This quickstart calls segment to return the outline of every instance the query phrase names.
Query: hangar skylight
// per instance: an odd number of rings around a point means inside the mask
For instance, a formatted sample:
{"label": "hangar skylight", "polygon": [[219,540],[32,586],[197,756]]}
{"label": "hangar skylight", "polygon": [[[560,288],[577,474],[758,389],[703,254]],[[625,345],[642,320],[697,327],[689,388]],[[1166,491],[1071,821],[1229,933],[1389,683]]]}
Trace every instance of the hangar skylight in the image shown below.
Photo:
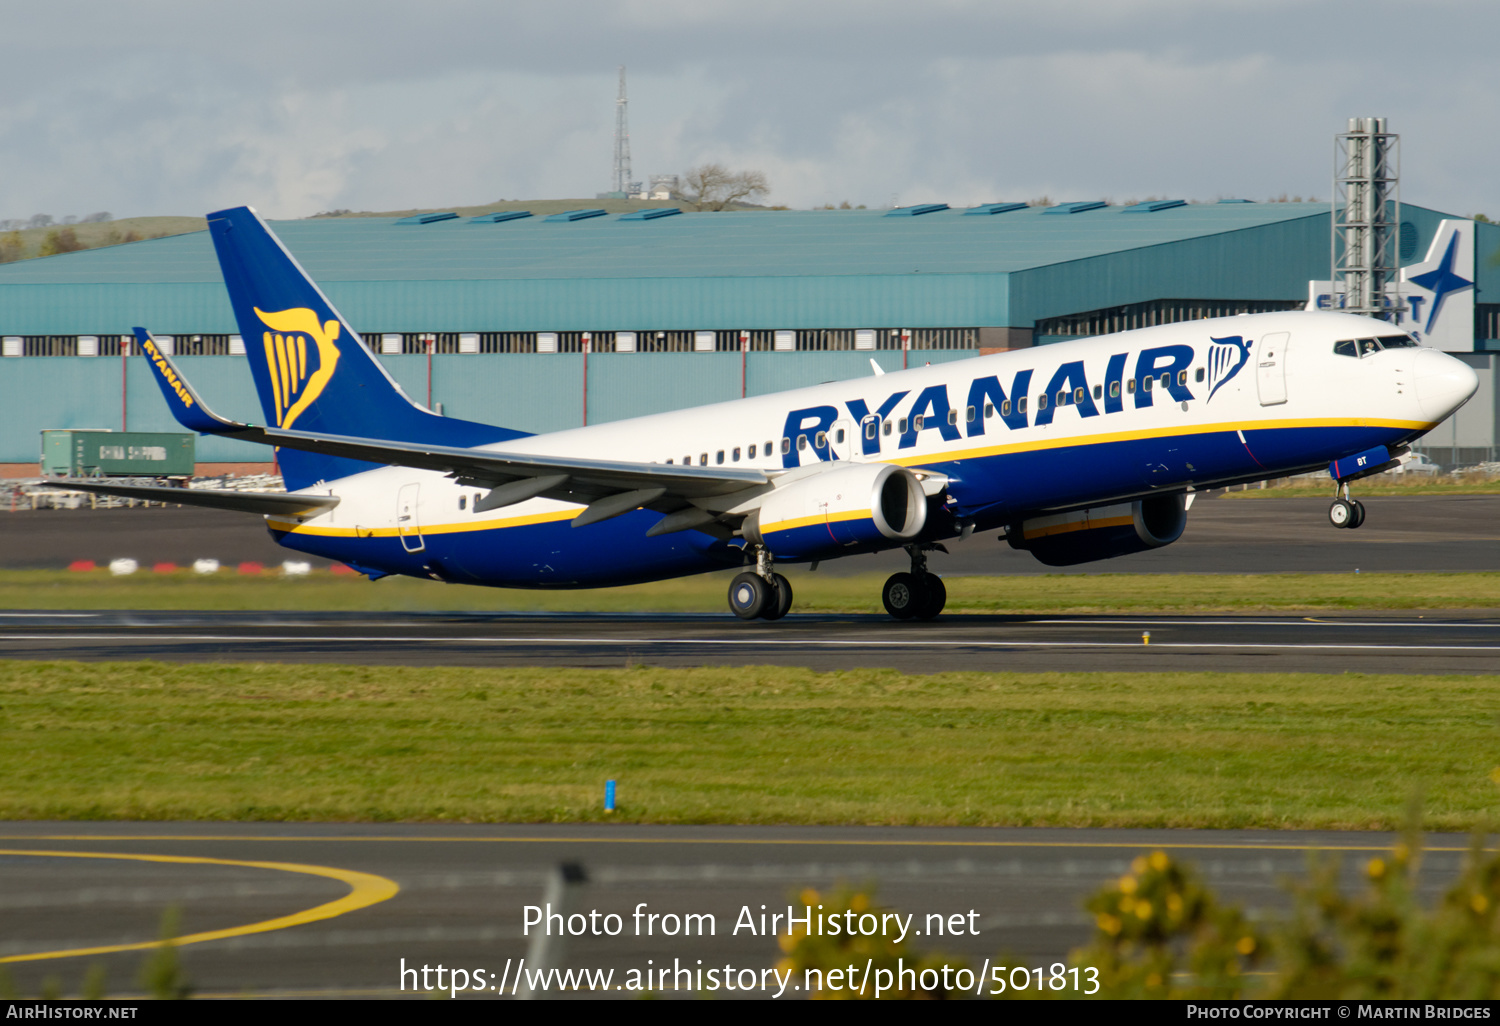
{"label": "hangar skylight", "polygon": [[607,211],[601,208],[592,208],[569,211],[548,216],[544,221],[551,222],[571,222],[605,215]]}
{"label": "hangar skylight", "polygon": [[1020,202],[1001,202],[975,206],[965,211],[965,215],[993,215],[1027,208],[1028,204]]}
{"label": "hangar skylight", "polygon": [[397,220],[394,224],[403,225],[419,225],[454,219],[460,216],[455,212],[432,212],[414,215]]}
{"label": "hangar skylight", "polygon": [[511,211],[497,211],[477,216],[470,219],[469,223],[476,224],[497,223],[531,217],[530,211],[509,210]]}
{"label": "hangar skylight", "polygon": [[1159,211],[1188,205],[1185,200],[1176,199],[1174,200],[1163,200],[1147,201],[1127,206],[1123,212],[1128,213],[1153,213]]}
{"label": "hangar skylight", "polygon": [[622,215],[618,220],[651,220],[678,214],[682,212],[679,208],[650,208],[636,211]]}
{"label": "hangar skylight", "polygon": [[890,217],[902,216],[911,217],[941,211],[949,209],[949,205],[945,203],[935,203],[896,208],[889,211],[883,216]]}
{"label": "hangar skylight", "polygon": [[1060,204],[1043,210],[1043,214],[1073,214],[1105,207],[1106,203],[1102,201],[1084,201]]}

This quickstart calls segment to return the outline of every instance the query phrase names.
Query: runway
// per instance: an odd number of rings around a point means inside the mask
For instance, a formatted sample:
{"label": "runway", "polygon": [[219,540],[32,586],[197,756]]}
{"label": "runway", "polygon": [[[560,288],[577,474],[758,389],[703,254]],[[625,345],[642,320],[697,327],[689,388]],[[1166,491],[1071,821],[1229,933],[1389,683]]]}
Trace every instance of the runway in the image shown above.
{"label": "runway", "polygon": [[[1092,921],[1081,905],[1089,894],[1128,871],[1133,857],[1159,848],[1193,863],[1215,892],[1264,918],[1290,905],[1281,881],[1304,874],[1310,850],[1340,852],[1349,878],[1395,841],[1387,835],[1325,832],[779,827],[511,826],[349,824],[11,823],[0,825],[0,963],[25,996],[37,994],[42,978],[56,975],[73,994],[91,963],[106,965],[111,995],[129,994],[165,907],[179,907],[186,940],[180,959],[199,993],[208,996],[426,996],[414,975],[401,979],[400,965],[485,970],[488,988],[464,996],[498,997],[501,971],[536,952],[525,930],[526,905],[542,906],[548,877],[562,861],[580,864],[589,879],[572,897],[571,912],[619,915],[619,933],[568,937],[563,966],[614,971],[617,986],[629,970],[665,967],[768,970],[780,957],[775,938],[760,931],[759,915],[803,904],[802,888],[827,889],[840,882],[875,886],[878,904],[913,917],[907,942],[917,951],[942,951],[978,971],[984,964],[1046,968],[1089,939]],[[1469,842],[1460,836],[1427,837],[1421,891],[1429,901],[1453,880]],[[703,935],[665,932],[689,913],[698,916]],[[679,976],[663,996],[699,996],[692,978]],[[308,914],[351,897],[346,907],[317,919]],[[112,945],[130,950],[69,955]]]}
{"label": "runway", "polygon": [[[1204,492],[1196,498],[1183,539],[1166,547],[1113,560],[1064,568],[1048,567],[997,539],[997,532],[977,533],[966,542],[948,541],[949,555],[934,555],[931,567],[940,574],[1234,573],[1311,572],[1459,572],[1500,570],[1500,495],[1445,495],[1366,498],[1367,522],[1357,531],[1333,529],[1326,519],[1327,500],[1315,498],[1239,498]],[[62,569],[75,560],[91,560],[102,565],[117,557],[135,558],[143,567],[164,561],[186,567],[199,558],[213,558],[228,566],[249,560],[273,566],[288,558],[306,559],[321,571],[329,562],[281,548],[272,541],[260,516],[208,509],[154,508],[97,510],[48,510],[0,513],[0,569]],[[899,551],[823,562],[820,574],[890,573],[906,568],[907,558]]]}
{"label": "runway", "polygon": [[931,623],[900,623],[878,615],[792,615],[776,623],[742,622],[727,614],[480,614],[96,612],[0,612],[0,659],[41,659],[213,661],[471,666],[619,667],[623,666],[784,665],[826,670],[877,667],[917,673],[943,671],[1210,671],[1500,674],[1500,610],[1311,616],[1046,616],[946,615]]}

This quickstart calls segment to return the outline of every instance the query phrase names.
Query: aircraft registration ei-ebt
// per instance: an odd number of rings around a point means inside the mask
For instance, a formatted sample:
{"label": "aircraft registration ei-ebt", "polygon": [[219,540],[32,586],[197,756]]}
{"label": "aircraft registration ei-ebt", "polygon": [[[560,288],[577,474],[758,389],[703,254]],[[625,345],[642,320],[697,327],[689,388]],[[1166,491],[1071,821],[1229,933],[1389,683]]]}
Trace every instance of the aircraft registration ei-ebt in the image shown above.
{"label": "aircraft registration ei-ebt", "polygon": [[343,562],[373,579],[399,573],[446,582],[518,588],[590,588],[658,580],[738,566],[727,600],[739,618],[779,620],[792,604],[792,588],[775,563],[808,563],[902,547],[912,566],[884,583],[883,605],[896,619],[933,619],[947,594],[926,560],[946,540],[991,531],[1048,565],[1082,564],[1168,545],[1182,536],[1194,491],[1327,469],[1336,495],[1328,516],[1336,528],[1357,528],[1365,516],[1348,483],[1407,459],[1409,444],[1465,403],[1479,385],[1473,369],[1382,321],[1332,312],[1281,312],[1182,322],[849,380],[541,435],[443,416],[412,403],[255,211],[244,206],[207,215],[209,227],[264,411],[266,426],[235,422],[211,412],[144,328],[136,336],[178,421],[189,430],[276,446],[287,492],[268,494],[63,481],[68,487],[262,514],[274,539],[287,548]]}

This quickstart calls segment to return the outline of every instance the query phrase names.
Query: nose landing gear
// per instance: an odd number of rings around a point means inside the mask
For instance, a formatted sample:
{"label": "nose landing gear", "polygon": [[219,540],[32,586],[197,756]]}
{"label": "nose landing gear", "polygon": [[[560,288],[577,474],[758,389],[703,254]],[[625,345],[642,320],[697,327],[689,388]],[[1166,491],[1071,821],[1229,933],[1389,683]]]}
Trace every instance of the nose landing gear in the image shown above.
{"label": "nose landing gear", "polygon": [[883,605],[891,616],[900,620],[918,619],[931,620],[940,614],[946,603],[946,589],[940,577],[926,571],[926,550],[920,545],[907,545],[906,549],[912,560],[912,572],[894,574],[885,583],[882,594]]}
{"label": "nose landing gear", "polygon": [[1362,503],[1349,497],[1349,487],[1347,482],[1340,482],[1338,486],[1338,496],[1329,509],[1329,518],[1334,527],[1344,529],[1355,529],[1361,526],[1365,518],[1365,508]]}

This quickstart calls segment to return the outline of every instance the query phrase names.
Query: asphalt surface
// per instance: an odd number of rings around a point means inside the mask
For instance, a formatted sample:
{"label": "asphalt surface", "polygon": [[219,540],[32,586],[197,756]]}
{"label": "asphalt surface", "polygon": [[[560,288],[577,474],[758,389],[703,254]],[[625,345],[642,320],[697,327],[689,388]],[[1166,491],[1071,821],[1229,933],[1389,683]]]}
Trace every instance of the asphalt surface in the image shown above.
{"label": "asphalt surface", "polygon": [[1253,672],[1500,673],[1500,610],[1455,613],[1408,612],[1353,616],[1017,616],[953,615],[928,623],[897,623],[881,615],[791,615],[775,624],[739,621],[725,614],[388,614],[384,613],[0,612],[0,659],[45,659],[211,661],[469,666],[619,667],[623,666],[784,665],[826,670],[873,667],[910,671],[1249,671]]}
{"label": "asphalt surface", "polygon": [[[1072,568],[1048,568],[989,533],[947,543],[951,555],[933,555],[931,569],[942,574],[1157,573],[1375,572],[1500,570],[1500,496],[1453,496],[1366,498],[1367,520],[1359,530],[1336,530],[1326,521],[1327,500],[1304,498],[1238,498],[1206,493],[1194,502],[1182,540],[1158,550]],[[273,566],[288,558],[310,559],[274,544],[259,517],[226,511],[182,508],[47,510],[0,513],[0,569],[61,568],[78,559],[101,563],[127,556],[146,566],[163,561],[185,566],[202,557],[228,564],[251,561]],[[899,551],[822,563],[819,573],[848,574],[906,569],[906,556]],[[314,567],[325,567],[328,561],[311,558]]]}
{"label": "asphalt surface", "polygon": [[[226,935],[180,947],[181,963],[199,993],[208,996],[425,996],[415,973],[402,980],[400,968],[429,967],[426,985],[437,986],[436,966],[486,971],[483,987],[495,987],[509,964],[507,995],[523,960],[540,954],[525,930],[526,905],[545,906],[547,879],[563,861],[581,864],[590,882],[570,893],[569,913],[597,911],[600,934],[568,937],[561,966],[616,971],[611,986],[624,985],[631,969],[749,970],[756,981],[781,957],[774,936],[761,933],[759,915],[785,911],[806,886],[826,891],[840,882],[875,886],[880,905],[913,916],[909,944],[918,951],[941,951],[979,971],[988,965],[1049,969],[1091,936],[1084,899],[1128,870],[1133,857],[1159,848],[1192,863],[1218,895],[1265,919],[1289,908],[1285,880],[1305,876],[1310,850],[1338,853],[1348,886],[1368,859],[1388,850],[1394,839],[1385,835],[1327,832],[864,828],[127,823],[0,823],[0,963],[23,994],[38,994],[43,978],[55,975],[72,995],[92,963],[106,966],[111,996],[131,993],[147,950],[37,958],[41,954],[154,941],[165,907],[181,911],[181,935],[224,930]],[[1453,881],[1469,842],[1460,836],[1429,836],[1422,868],[1422,893],[1428,901]],[[688,913],[713,916],[713,935],[663,934]],[[352,910],[306,923],[307,911],[348,896]],[[698,997],[696,975],[660,987],[661,996]],[[219,861],[171,862],[69,857],[69,853],[187,858]],[[609,913],[620,916],[617,936],[603,936]],[[709,995],[771,997],[759,990]],[[632,992],[609,990],[594,996],[632,997]],[[499,991],[486,989],[465,996],[495,998]],[[638,934],[633,914],[644,903]]]}

